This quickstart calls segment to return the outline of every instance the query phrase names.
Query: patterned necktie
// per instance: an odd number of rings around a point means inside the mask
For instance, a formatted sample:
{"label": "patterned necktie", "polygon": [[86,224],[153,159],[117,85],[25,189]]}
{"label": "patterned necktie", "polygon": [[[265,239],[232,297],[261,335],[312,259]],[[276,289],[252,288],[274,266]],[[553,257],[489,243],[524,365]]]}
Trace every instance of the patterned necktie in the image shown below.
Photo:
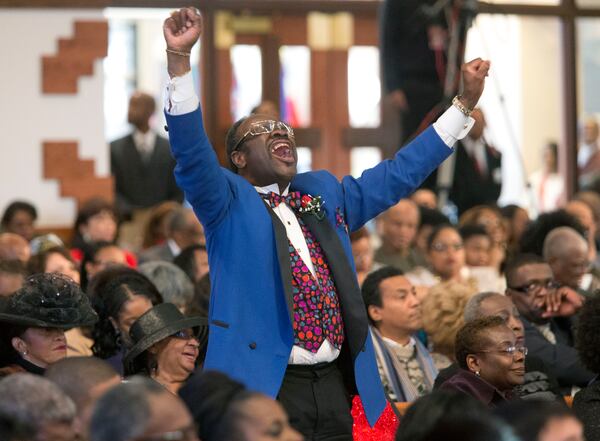
{"label": "patterned necktie", "polygon": [[272,192],[265,194],[260,194],[269,204],[273,208],[277,207],[280,203],[284,202],[291,208],[296,210],[301,207],[301,193],[297,191],[295,192],[291,192],[286,196],[282,196],[276,193]]}

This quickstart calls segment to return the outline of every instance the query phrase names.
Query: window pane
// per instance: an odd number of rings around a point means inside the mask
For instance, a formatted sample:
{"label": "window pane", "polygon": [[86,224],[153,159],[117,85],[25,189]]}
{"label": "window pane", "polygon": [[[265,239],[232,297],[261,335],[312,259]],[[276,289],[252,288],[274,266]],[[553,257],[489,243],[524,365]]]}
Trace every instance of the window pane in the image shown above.
{"label": "window pane", "polygon": [[600,0],[576,0],[577,7],[578,6],[584,8],[600,8]]}
{"label": "window pane", "polygon": [[540,5],[559,5],[561,0],[486,0],[487,3],[496,4],[519,4]]}
{"label": "window pane", "polygon": [[281,79],[282,93],[280,106],[281,118],[295,127],[305,127],[310,125],[310,49],[305,46],[282,46],[280,49],[281,71]]}
{"label": "window pane", "polygon": [[262,54],[259,46],[253,45],[237,45],[232,47],[230,52],[233,71],[233,79],[231,95],[231,111],[234,121],[251,113],[251,110],[261,102],[262,98]]}
{"label": "window pane", "polygon": [[499,204],[516,203],[520,205],[534,208],[536,204],[535,198],[525,185],[530,174],[540,169],[542,162],[542,149],[549,140],[560,141],[562,137],[562,92],[560,55],[561,51],[560,42],[561,29],[558,18],[479,14],[468,34],[466,60],[478,57],[491,60],[492,66],[480,104],[486,116],[487,128],[484,135],[488,142],[502,153],[502,180],[503,186]]}
{"label": "window pane", "polygon": [[379,65],[379,53],[378,48],[365,46],[356,46],[349,49],[348,68],[348,100],[350,127],[378,127],[380,124],[380,107],[381,91]]}
{"label": "window pane", "polygon": [[367,169],[373,167],[380,163],[382,159],[382,154],[380,148],[376,147],[353,147],[350,155],[351,171],[351,176],[358,177]]}
{"label": "window pane", "polygon": [[297,147],[298,161],[297,165],[297,169],[298,173],[308,172],[312,170],[312,150],[307,147]]}

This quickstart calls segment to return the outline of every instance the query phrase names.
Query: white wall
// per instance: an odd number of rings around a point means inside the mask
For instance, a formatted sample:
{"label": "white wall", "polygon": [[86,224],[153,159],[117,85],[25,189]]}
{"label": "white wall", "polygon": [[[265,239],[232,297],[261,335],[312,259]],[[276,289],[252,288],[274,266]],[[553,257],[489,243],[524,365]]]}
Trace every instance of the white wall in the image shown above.
{"label": "white wall", "polygon": [[57,38],[73,36],[73,21],[80,19],[103,19],[102,10],[42,9],[0,9],[0,52],[2,56],[2,67],[0,71],[0,84],[3,103],[0,107],[0,210],[4,209],[11,201],[18,198],[30,201],[39,209],[39,226],[64,226],[72,224],[75,214],[75,204],[71,198],[60,198],[58,182],[43,179],[42,142],[56,140],[74,140],[79,142],[79,157],[95,160],[96,174],[104,176],[109,173],[108,152],[104,138],[103,105],[103,78],[101,60],[95,61],[94,76],[80,78],[78,95],[42,95],[41,90],[41,55],[52,55],[57,51]]}

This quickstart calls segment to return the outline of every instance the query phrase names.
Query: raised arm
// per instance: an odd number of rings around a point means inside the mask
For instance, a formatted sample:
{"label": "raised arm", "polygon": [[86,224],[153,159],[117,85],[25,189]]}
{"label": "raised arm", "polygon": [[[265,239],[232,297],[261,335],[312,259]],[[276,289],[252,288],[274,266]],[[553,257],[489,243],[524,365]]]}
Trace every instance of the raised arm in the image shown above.
{"label": "raised arm", "polygon": [[364,172],[360,178],[345,177],[342,182],[345,198],[346,220],[352,232],[415,190],[432,171],[436,168],[453,152],[452,147],[455,142],[465,136],[472,125],[472,120],[459,109],[467,112],[475,107],[483,91],[485,81],[490,65],[489,61],[477,59],[463,65],[463,92],[459,99],[458,106],[454,105],[443,114],[434,125],[425,131],[406,146],[400,149],[393,159],[384,161],[375,167]]}
{"label": "raised arm", "polygon": [[190,52],[202,33],[202,18],[195,8],[188,7],[174,12],[165,21],[163,27],[164,36],[167,46],[168,73],[171,79],[167,88],[167,95],[165,105],[166,116],[172,153],[176,161],[175,176],[177,183],[184,192],[187,200],[191,203],[197,216],[207,229],[221,221],[228,208],[233,196],[228,182],[203,127],[202,116],[191,78]]}

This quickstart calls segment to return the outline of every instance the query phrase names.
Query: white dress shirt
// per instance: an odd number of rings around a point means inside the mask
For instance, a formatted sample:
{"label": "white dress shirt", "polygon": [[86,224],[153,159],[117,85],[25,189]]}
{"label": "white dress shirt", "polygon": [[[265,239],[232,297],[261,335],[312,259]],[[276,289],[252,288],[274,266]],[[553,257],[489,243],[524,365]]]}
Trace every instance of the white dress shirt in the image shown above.
{"label": "white dress shirt", "polygon": [[[199,100],[195,92],[191,72],[182,76],[171,78],[166,87],[165,96],[165,107],[168,114],[175,115],[180,115],[192,112],[198,108]],[[465,137],[474,124],[474,120],[465,116],[452,105],[433,125],[440,138],[451,148],[457,140]],[[284,203],[280,203],[274,210],[286,229],[288,238],[313,275],[316,273],[313,266],[307,244],[298,221],[291,208]],[[298,346],[293,347],[287,363],[291,364],[313,364],[334,361],[339,355],[340,350],[335,348],[326,338],[316,354]],[[280,194],[278,184],[273,184],[265,187],[255,187],[258,193],[267,193],[271,191]],[[286,196],[289,190],[289,185],[281,195]]]}
{"label": "white dress shirt", "polygon": [[138,151],[142,157],[149,157],[153,152],[156,141],[157,134],[153,130],[149,130],[145,133],[142,132],[136,129],[133,134],[134,143]]}

